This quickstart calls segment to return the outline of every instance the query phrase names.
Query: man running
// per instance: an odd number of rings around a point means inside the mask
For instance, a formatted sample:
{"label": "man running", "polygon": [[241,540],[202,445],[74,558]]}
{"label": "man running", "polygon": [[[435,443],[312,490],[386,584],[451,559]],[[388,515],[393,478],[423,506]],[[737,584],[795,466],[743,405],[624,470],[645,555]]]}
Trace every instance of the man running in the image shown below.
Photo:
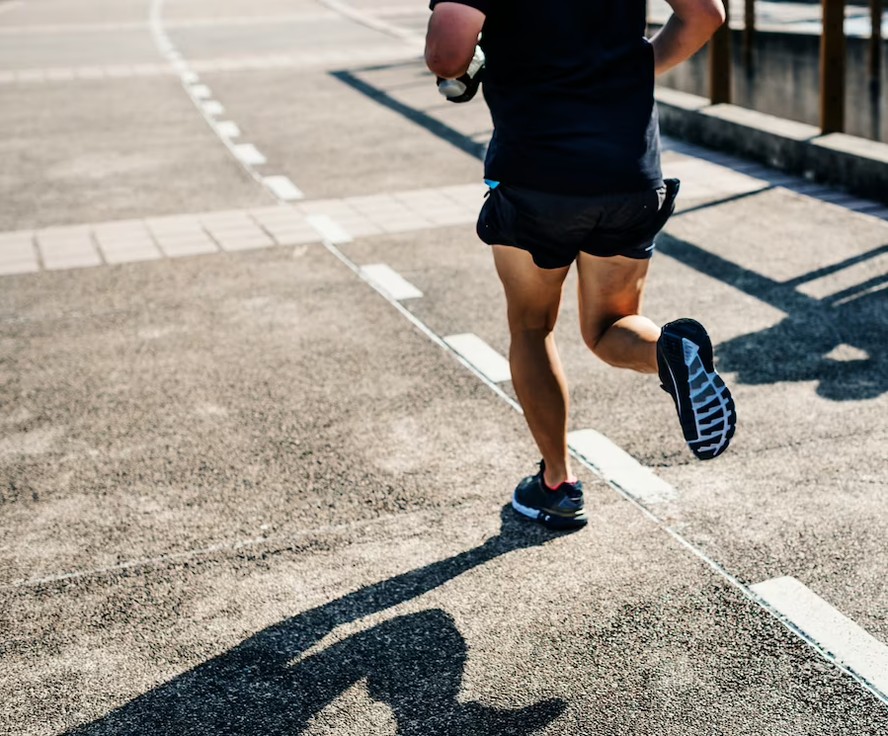
{"label": "man running", "polygon": [[471,99],[481,81],[495,127],[485,160],[485,179],[491,190],[478,218],[478,236],[492,247],[496,269],[505,291],[511,340],[509,356],[513,385],[543,459],[538,473],[521,481],[511,502],[517,512],[557,529],[575,528],[587,524],[581,483],[572,473],[567,443],[568,389],[553,335],[565,278],[573,262],[578,268],[580,325],[584,340],[593,353],[610,365],[658,375],[665,389],[673,397],[685,439],[698,459],[714,458],[727,448],[737,420],[731,395],[713,367],[712,344],[704,328],[692,319],[679,319],[660,328],[639,312],[655,237],[673,211],[679,181],[662,179],[654,78],[697,52],[725,20],[721,0],[669,0],[674,14],[652,40],[645,39],[645,0],[433,0],[426,44],[426,63],[439,79],[440,92],[457,103]]}

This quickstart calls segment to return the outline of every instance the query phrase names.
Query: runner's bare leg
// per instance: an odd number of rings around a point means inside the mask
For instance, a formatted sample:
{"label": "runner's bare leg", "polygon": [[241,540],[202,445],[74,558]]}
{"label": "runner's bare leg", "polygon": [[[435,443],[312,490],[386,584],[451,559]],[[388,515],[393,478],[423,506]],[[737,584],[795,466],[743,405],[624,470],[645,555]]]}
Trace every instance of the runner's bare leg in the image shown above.
{"label": "runner's bare leg", "polygon": [[578,290],[581,332],[587,346],[600,358],[612,366],[626,368],[645,373],[656,373],[658,365],[656,347],[661,329],[648,318],[641,315],[643,294],[650,261],[633,259],[620,256],[601,258],[581,252],[577,260],[579,280]]}
{"label": "runner's bare leg", "polygon": [[554,488],[566,479],[573,479],[567,445],[567,423],[569,403],[568,386],[554,340],[554,329],[560,308],[563,283],[570,268],[543,269],[536,266],[528,252],[511,246],[493,245],[496,268],[505,290],[511,339],[509,356],[513,385],[524,412],[527,423],[545,462],[545,483]]}

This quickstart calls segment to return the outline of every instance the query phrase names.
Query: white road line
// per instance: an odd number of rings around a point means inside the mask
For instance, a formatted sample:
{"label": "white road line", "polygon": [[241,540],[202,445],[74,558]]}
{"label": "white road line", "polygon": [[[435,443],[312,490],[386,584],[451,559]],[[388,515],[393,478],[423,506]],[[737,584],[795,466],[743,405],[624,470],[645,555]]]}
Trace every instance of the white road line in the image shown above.
{"label": "white road line", "polygon": [[393,299],[398,301],[422,297],[422,292],[386,264],[369,264],[361,267],[361,272],[365,279],[371,282],[380,290],[384,292]]}
{"label": "white road line", "polygon": [[610,483],[619,487],[624,491],[640,501],[653,504],[675,499],[677,495],[675,488],[664,481],[605,436],[593,429],[583,429],[569,433],[568,440],[570,448],[590,465],[594,467],[599,475]]}
{"label": "white road line", "polygon": [[[155,46],[177,72],[184,89],[194,103],[206,122],[229,151],[240,163],[248,174],[259,184],[263,184],[262,176],[252,167],[266,163],[266,158],[251,144],[233,144],[230,138],[220,134],[214,118],[224,113],[224,108],[217,100],[208,99],[211,90],[205,85],[192,85],[188,80],[193,80],[194,70],[176,49],[164,28],[163,19],[163,0],[152,0],[149,9],[149,23]],[[263,187],[268,192],[269,188]]]}
{"label": "white road line", "polygon": [[444,342],[452,349],[459,354],[493,383],[500,383],[511,379],[511,373],[508,360],[492,348],[483,340],[475,334],[467,333],[444,337]]}
{"label": "white road line", "polygon": [[200,108],[201,110],[207,118],[212,127],[213,120],[209,119],[224,114],[225,110],[222,104],[215,100],[209,100],[201,103]]}
{"label": "white road line", "polygon": [[[186,88],[192,97],[197,100],[207,100],[212,97],[212,93],[209,87],[204,84],[194,84]],[[183,74],[183,82],[185,76]]]}
{"label": "white road line", "polygon": [[274,196],[283,201],[288,202],[303,199],[304,195],[302,191],[298,189],[288,177],[280,175],[263,177],[263,183],[267,189],[271,191]]}
{"label": "white road line", "polygon": [[834,657],[837,663],[856,674],[884,694],[888,694],[888,647],[824,600],[797,579],[788,576],[768,580],[751,586],[751,589],[810,639]]}
{"label": "white road line", "polygon": [[240,161],[249,166],[263,165],[267,161],[266,157],[252,144],[237,144],[233,146],[234,154]]}
{"label": "white road line", "polygon": [[240,137],[240,129],[233,121],[222,121],[215,123],[214,127],[218,135],[228,139]]}
{"label": "white road line", "polygon": [[325,239],[334,244],[348,243],[352,241],[352,237],[338,224],[328,215],[318,214],[316,215],[308,215],[305,220]]}

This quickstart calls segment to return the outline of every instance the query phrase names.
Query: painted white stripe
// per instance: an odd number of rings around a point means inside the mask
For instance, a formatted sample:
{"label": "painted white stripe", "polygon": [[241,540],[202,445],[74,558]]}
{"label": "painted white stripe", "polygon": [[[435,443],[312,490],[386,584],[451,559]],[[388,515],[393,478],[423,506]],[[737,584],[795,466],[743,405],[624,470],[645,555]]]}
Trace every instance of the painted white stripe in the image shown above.
{"label": "painted white stripe", "polygon": [[302,191],[298,189],[288,177],[279,175],[269,176],[263,178],[263,184],[278,198],[284,201],[291,201],[303,199],[304,195]]}
{"label": "painted white stripe", "polygon": [[422,297],[422,292],[386,264],[370,264],[360,268],[362,275],[376,287],[384,292],[393,299],[400,300]]}
{"label": "painted white stripe", "polygon": [[261,165],[266,163],[266,157],[252,144],[239,144],[232,147],[232,151],[240,161],[249,166]]}
{"label": "painted white stripe", "polygon": [[788,576],[768,580],[751,586],[751,589],[817,644],[835,657],[837,663],[860,676],[883,693],[888,693],[888,646],[876,639],[864,629],[829,604],[797,579]]}
{"label": "painted white stripe", "polygon": [[327,215],[310,215],[306,217],[306,221],[326,240],[334,244],[351,242],[352,238],[339,224],[334,221]]}
{"label": "painted white stripe", "polygon": [[189,87],[189,92],[193,98],[200,100],[206,100],[212,97],[212,93],[209,87],[203,84],[197,84]]}
{"label": "painted white stripe", "polygon": [[217,116],[224,113],[224,108],[222,104],[215,100],[210,100],[202,103],[201,108],[206,115],[211,116]]}
{"label": "painted white stripe", "polygon": [[460,355],[493,383],[498,383],[511,380],[511,373],[508,360],[497,352],[478,336],[470,333],[449,336],[443,338],[446,344]]}
{"label": "painted white stripe", "polygon": [[568,436],[569,447],[597,471],[604,479],[620,488],[634,498],[647,503],[657,503],[674,499],[677,495],[675,488],[661,479],[601,433],[591,429],[584,429],[570,432]]}
{"label": "painted white stripe", "polygon": [[236,123],[229,121],[222,121],[214,124],[217,134],[225,138],[235,138],[240,136],[240,130]]}

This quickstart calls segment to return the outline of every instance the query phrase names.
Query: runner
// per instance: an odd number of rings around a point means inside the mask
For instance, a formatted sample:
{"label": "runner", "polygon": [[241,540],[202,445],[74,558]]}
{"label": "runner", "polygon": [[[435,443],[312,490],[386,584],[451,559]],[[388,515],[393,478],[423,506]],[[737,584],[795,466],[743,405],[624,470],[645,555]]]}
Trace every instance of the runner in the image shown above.
{"label": "runner", "polygon": [[582,484],[572,473],[567,444],[568,387],[552,334],[561,304],[563,282],[574,261],[578,268],[580,325],[584,340],[593,353],[610,365],[658,375],[674,401],[685,440],[698,459],[712,459],[727,449],[737,421],[731,394],[713,367],[712,344],[703,326],[687,317],[659,327],[641,313],[642,297],[655,237],[672,213],[680,182],[662,179],[654,78],[693,55],[725,20],[721,0],[669,0],[674,14],[650,42],[645,37],[645,1],[637,0],[432,0],[425,59],[445,96],[456,103],[471,100],[481,83],[495,125],[485,162],[485,180],[490,189],[478,219],[478,236],[492,248],[497,271],[505,291],[511,340],[509,356],[513,385],[542,456],[538,473],[521,480],[511,502],[517,512],[557,529],[577,528],[586,524]]}

